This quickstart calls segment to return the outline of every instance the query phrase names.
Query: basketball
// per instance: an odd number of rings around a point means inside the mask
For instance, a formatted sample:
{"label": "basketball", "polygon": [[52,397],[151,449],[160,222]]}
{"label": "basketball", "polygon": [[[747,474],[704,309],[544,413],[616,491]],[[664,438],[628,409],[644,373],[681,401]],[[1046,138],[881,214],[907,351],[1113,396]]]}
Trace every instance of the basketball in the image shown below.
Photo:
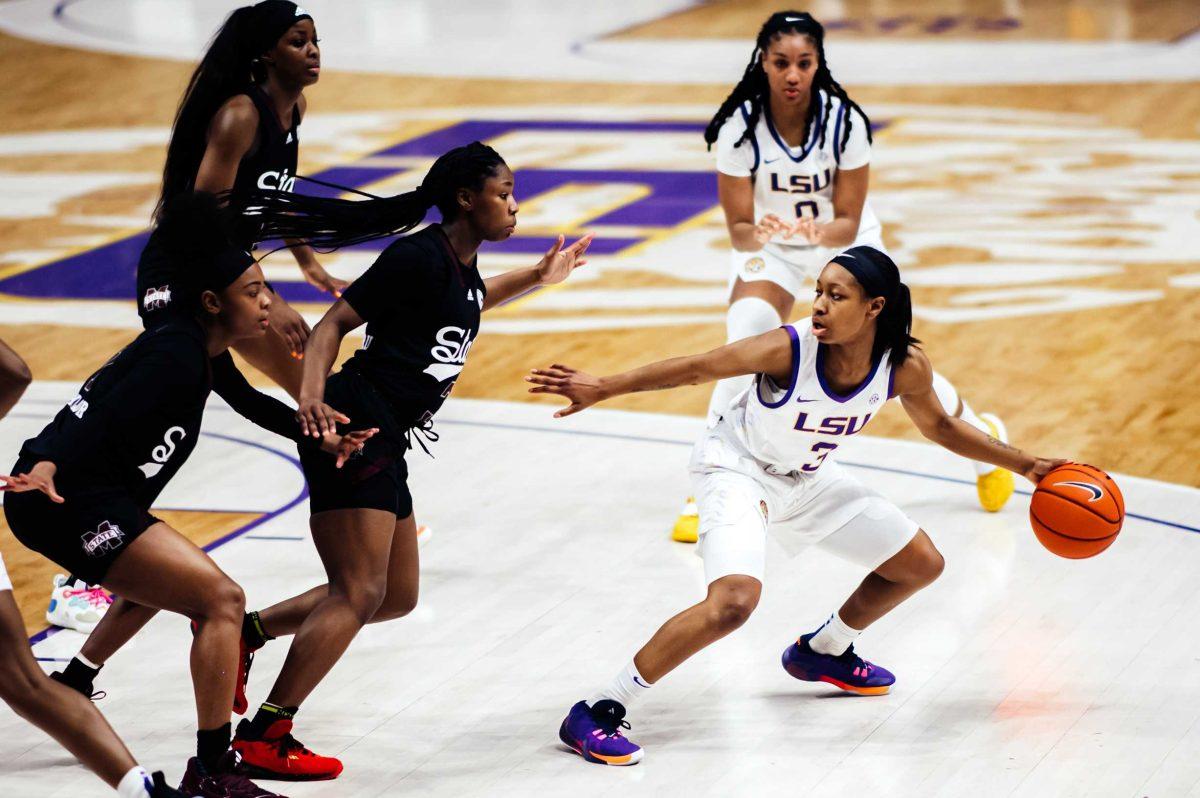
{"label": "basketball", "polygon": [[1069,463],[1053,469],[1039,483],[1033,495],[1030,507],[1030,522],[1038,539],[1046,549],[1063,558],[1080,559],[1092,557],[1107,549],[1115,540],[1121,528],[1125,516],[1123,496],[1116,483],[1104,472],[1090,465]]}

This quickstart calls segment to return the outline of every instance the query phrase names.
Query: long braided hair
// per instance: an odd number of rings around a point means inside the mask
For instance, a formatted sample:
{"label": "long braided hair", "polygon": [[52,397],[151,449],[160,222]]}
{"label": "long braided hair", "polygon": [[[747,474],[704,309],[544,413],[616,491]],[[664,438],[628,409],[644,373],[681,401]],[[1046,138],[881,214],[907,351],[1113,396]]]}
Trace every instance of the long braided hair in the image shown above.
{"label": "long braided hair", "polygon": [[381,197],[355,191],[369,199],[359,200],[313,196],[274,189],[255,189],[247,194],[230,196],[230,209],[250,223],[261,226],[260,239],[301,239],[317,250],[331,250],[405,233],[421,223],[430,208],[437,207],[446,222],[459,216],[458,194],[460,190],[480,191],[488,178],[496,175],[506,163],[493,148],[476,141],[444,153],[432,165],[420,185],[414,190],[390,197]]}
{"label": "long braided hair", "polygon": [[717,138],[720,130],[727,119],[748,101],[750,108],[745,131],[733,146],[739,146],[752,137],[764,109],[769,107],[769,83],[761,62],[772,41],[781,35],[790,34],[804,35],[812,41],[818,56],[818,66],[811,85],[809,103],[805,119],[803,147],[808,146],[814,120],[818,118],[822,101],[820,90],[824,90],[824,122],[817,131],[819,145],[824,146],[826,131],[829,125],[833,97],[838,97],[846,111],[842,139],[837,145],[843,151],[849,138],[855,111],[861,116],[866,127],[868,142],[873,141],[869,119],[861,107],[850,98],[844,88],[832,77],[824,52],[824,27],[807,12],[784,11],[772,14],[763,25],[757,36],[753,52],[741,79],[723,103],[706,128],[704,136],[710,150]]}

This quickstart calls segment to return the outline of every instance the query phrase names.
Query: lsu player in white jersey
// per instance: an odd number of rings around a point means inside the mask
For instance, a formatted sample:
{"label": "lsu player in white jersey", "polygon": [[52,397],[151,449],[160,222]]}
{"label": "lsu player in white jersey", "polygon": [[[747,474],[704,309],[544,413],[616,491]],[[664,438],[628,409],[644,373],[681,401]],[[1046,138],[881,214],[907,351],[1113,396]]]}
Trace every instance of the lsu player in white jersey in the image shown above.
{"label": "lsu player in white jersey", "polygon": [[[806,12],[781,12],[772,15],[761,28],[746,72],[709,124],[704,136],[711,149],[715,143],[719,196],[733,245],[726,341],[731,342],[772,330],[790,317],[796,299],[834,253],[859,243],[885,251],[880,223],[867,200],[872,137],[869,118],[834,79],[824,58],[824,27]],[[934,388],[946,411],[1003,440],[1007,438],[1003,423],[992,414],[976,415],[948,380],[935,373]],[[1013,492],[1012,473],[975,462],[978,499],[985,510],[999,511]],[[708,416],[711,424],[747,384],[746,378],[719,382],[712,393]],[[695,543],[698,525],[695,503],[689,500],[672,533],[676,540]]]}
{"label": "lsu player in white jersey", "polygon": [[833,258],[818,275],[811,318],[701,354],[670,359],[601,379],[561,365],[533,371],[531,392],[562,395],[572,402],[555,416],[571,415],[611,396],[752,375],[752,382],[730,404],[694,447],[689,470],[700,510],[699,548],[708,588],[706,598],[667,621],[608,685],[573,706],[559,730],[562,741],[590,762],[625,766],[641,760],[642,750],[622,734],[627,706],[683,661],[741,626],[757,606],[762,586],[768,532],[793,555],[808,545],[816,545],[862,567],[868,573],[854,592],[816,631],[802,635],[783,652],[783,667],[796,679],[825,682],[861,695],[887,694],[896,677],[857,655],[853,645],[859,633],[940,575],[944,561],[928,535],[896,506],[838,466],[837,453],[849,436],[859,434],[889,399],[896,397],[923,436],[959,455],[1022,474],[1035,483],[1061,461],[1033,457],[949,414],[935,392],[932,366],[912,336],[909,294],[893,261],[882,250],[857,245]]}

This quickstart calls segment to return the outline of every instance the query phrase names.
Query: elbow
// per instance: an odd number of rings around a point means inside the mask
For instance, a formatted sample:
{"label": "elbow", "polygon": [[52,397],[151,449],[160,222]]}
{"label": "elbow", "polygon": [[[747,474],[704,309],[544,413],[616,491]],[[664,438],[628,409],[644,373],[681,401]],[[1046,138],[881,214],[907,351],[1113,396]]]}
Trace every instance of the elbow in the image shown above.
{"label": "elbow", "polygon": [[924,437],[931,441],[940,445],[945,446],[955,438],[955,432],[954,419],[948,415],[942,414],[935,423],[921,430]]}
{"label": "elbow", "polygon": [[27,364],[19,358],[14,358],[14,362],[5,365],[2,374],[4,386],[9,390],[23,392],[33,381],[32,373]]}

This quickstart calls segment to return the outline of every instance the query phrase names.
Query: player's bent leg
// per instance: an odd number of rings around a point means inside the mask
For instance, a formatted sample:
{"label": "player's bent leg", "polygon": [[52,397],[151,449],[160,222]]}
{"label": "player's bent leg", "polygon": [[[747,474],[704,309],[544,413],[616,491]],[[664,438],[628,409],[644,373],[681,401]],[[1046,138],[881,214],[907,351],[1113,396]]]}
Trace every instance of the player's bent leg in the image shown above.
{"label": "player's bent leg", "polygon": [[81,649],[64,670],[51,673],[51,678],[79,692],[86,697],[95,698],[104,694],[94,690],[94,681],[103,665],[157,614],[158,609],[137,604],[124,597],[117,597],[84,643]]}
{"label": "player's bent leg", "polygon": [[397,619],[409,615],[417,605],[419,592],[419,566],[418,541],[414,516],[410,515],[396,522],[388,564],[386,592],[381,604],[369,622],[376,623]]}
{"label": "player's bent leg", "polygon": [[50,735],[106,783],[115,788],[125,774],[136,766],[135,760],[95,706],[77,692],[47,678],[37,664],[30,651],[23,624],[11,590],[2,590],[0,594],[0,697],[20,716]]}

